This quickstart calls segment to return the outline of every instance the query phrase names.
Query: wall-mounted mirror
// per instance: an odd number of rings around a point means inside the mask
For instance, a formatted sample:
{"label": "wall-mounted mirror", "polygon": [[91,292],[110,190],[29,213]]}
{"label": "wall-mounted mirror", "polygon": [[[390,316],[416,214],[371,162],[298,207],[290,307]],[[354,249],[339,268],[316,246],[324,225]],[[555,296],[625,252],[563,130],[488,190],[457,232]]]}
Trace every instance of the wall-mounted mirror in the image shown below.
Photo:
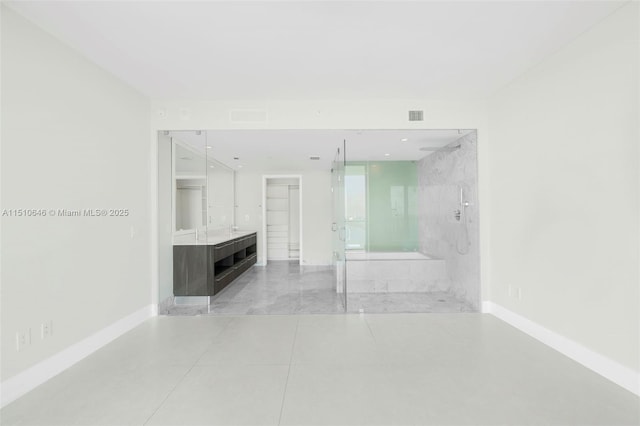
{"label": "wall-mounted mirror", "polygon": [[208,237],[216,234],[231,232],[235,223],[235,173],[232,168],[220,162],[214,158],[214,152],[211,142],[207,140],[207,132],[187,131],[173,131],[171,135],[172,146],[173,198],[173,229],[174,239],[178,238],[181,243],[186,239],[200,241],[206,241]]}
{"label": "wall-mounted mirror", "polygon": [[197,147],[185,143],[174,137],[171,145],[173,149],[174,183],[174,232],[178,233],[191,232],[205,228],[207,219],[207,191],[206,158],[203,152],[198,152]]}
{"label": "wall-mounted mirror", "polygon": [[213,233],[230,231],[235,224],[234,216],[235,208],[235,174],[234,170],[213,158],[212,153],[208,156],[207,163],[207,177],[208,189],[207,193],[208,207],[208,219],[207,224],[209,231]]}

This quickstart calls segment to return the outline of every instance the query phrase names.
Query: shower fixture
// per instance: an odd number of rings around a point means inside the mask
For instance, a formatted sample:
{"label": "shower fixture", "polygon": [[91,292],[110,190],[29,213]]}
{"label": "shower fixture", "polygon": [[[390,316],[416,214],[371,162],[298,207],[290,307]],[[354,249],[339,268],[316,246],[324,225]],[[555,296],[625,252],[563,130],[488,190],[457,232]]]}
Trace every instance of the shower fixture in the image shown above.
{"label": "shower fixture", "polygon": [[447,146],[443,147],[422,147],[418,149],[421,151],[434,151],[451,152],[460,149],[461,145],[460,144],[450,147]]}
{"label": "shower fixture", "polygon": [[465,189],[466,185],[463,183],[458,185],[459,197],[458,201],[459,203],[459,208],[453,211],[456,222],[461,222],[462,230],[461,228],[456,241],[456,250],[459,254],[464,255],[468,254],[471,245],[469,237],[468,226],[468,220],[467,209],[471,204],[465,196]]}

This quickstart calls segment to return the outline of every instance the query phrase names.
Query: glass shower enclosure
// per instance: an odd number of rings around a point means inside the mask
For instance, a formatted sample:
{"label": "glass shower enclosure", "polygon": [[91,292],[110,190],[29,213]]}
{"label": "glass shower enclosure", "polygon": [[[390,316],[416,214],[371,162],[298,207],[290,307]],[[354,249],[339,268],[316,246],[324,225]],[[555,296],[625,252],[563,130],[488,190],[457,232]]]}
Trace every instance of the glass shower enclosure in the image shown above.
{"label": "glass shower enclosure", "polygon": [[346,141],[343,141],[342,145],[338,148],[332,166],[333,219],[332,225],[333,247],[333,264],[335,272],[336,286],[336,291],[345,311],[348,311],[347,288],[346,253],[345,248],[347,232],[345,218],[345,191]]}
{"label": "glass shower enclosure", "polygon": [[[336,274],[336,291],[348,313],[414,312],[471,312],[479,310],[479,271],[476,133],[472,132],[447,131],[446,142],[431,146],[416,145],[411,157],[404,158],[367,158],[361,154],[367,151],[355,146],[350,152],[360,152],[360,158],[344,155],[350,141],[345,141],[337,152],[332,168],[334,265]],[[429,139],[428,131],[423,131],[423,138]]]}

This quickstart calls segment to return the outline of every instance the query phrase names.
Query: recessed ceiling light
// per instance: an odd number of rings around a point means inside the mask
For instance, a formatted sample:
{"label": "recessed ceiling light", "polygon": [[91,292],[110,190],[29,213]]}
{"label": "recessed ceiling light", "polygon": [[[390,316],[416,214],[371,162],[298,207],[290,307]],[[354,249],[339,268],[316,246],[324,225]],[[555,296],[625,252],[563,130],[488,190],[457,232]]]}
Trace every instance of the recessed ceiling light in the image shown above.
{"label": "recessed ceiling light", "polygon": [[210,168],[215,168],[215,166],[214,165],[210,165]]}
{"label": "recessed ceiling light", "polygon": [[402,138],[401,141],[404,142],[408,141],[408,138]]}
{"label": "recessed ceiling light", "polygon": [[212,149],[212,146],[207,146],[207,149]]}
{"label": "recessed ceiling light", "polygon": [[238,168],[242,168],[243,166],[242,165],[238,165]]}
{"label": "recessed ceiling light", "polygon": [[384,155],[385,157],[389,157],[391,155],[389,153],[385,153]]}

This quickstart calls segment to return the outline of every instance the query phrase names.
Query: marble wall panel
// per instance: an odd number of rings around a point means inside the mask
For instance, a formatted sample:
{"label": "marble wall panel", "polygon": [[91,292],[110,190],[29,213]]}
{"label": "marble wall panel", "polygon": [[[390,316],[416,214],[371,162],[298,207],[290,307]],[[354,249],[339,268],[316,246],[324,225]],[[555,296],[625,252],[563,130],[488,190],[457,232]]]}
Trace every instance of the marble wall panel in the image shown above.
{"label": "marble wall panel", "polygon": [[[450,285],[449,291],[471,304],[476,310],[480,305],[479,223],[477,189],[477,134],[473,132],[448,145],[445,149],[432,153],[418,162],[418,214],[420,251],[424,254],[444,260]],[[467,207],[461,205],[461,190],[462,201],[470,203]],[[460,220],[455,216],[458,209],[461,215]]]}

